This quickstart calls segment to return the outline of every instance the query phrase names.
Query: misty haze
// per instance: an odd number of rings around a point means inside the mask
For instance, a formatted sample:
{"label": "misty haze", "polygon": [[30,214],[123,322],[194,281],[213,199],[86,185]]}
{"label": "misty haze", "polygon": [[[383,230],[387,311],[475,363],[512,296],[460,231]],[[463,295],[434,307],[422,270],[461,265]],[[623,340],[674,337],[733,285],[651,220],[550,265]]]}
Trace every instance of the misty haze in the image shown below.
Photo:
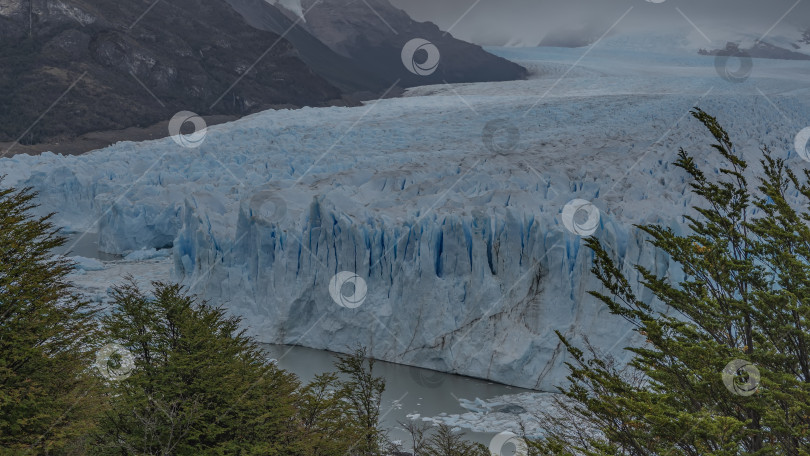
{"label": "misty haze", "polygon": [[522,0],[0,0],[0,454],[119,455],[491,456],[528,455],[810,455],[810,1],[582,0],[545,2]]}

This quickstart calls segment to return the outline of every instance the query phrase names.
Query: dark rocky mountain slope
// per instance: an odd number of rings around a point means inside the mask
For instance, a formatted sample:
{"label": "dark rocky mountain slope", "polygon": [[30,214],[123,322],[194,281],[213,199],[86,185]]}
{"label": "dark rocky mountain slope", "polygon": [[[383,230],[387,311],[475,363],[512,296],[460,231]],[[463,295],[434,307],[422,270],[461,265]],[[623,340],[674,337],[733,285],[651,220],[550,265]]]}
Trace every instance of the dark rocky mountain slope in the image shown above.
{"label": "dark rocky mountain slope", "polygon": [[88,132],[149,125],[166,120],[180,110],[190,110],[202,115],[242,115],[277,106],[321,106],[343,102],[341,91],[314,72],[299,58],[293,46],[283,39],[270,48],[279,38],[277,34],[251,27],[223,0],[122,1],[112,0],[0,0],[0,141],[9,142],[19,139],[21,144],[61,141]]}
{"label": "dark rocky mountain slope", "polygon": [[281,34],[294,45],[301,59],[327,80],[355,98],[364,99],[373,98],[382,94],[391,84],[368,71],[358,62],[349,57],[337,53],[309,32],[298,18],[289,16],[284,8],[279,8],[263,0],[227,0],[230,5],[244,17],[245,21],[255,28]]}
{"label": "dark rocky mountain slope", "polygon": [[[387,0],[301,0],[302,10],[306,12],[304,21],[299,21],[300,27],[329,47],[336,53],[353,61],[356,67],[386,82],[388,86],[399,80],[399,86],[406,87],[429,84],[515,80],[527,77],[527,70],[516,64],[487,52],[479,46],[459,40],[441,30],[433,23],[415,21],[405,12],[395,7]],[[429,75],[417,75],[408,71],[403,64],[401,54],[405,44],[415,38],[427,40],[439,50],[440,60],[435,72]],[[424,62],[427,57],[424,52],[417,52],[415,60],[419,63]],[[279,6],[289,19],[297,19],[294,13]],[[264,0],[229,0],[233,3]],[[291,40],[298,48],[298,42],[294,36]],[[276,33],[284,32],[279,28],[275,28]]]}
{"label": "dark rocky mountain slope", "polygon": [[743,53],[753,58],[792,60],[810,60],[810,54],[796,51],[802,48],[797,44],[793,46],[794,50],[787,49],[762,41],[757,41],[754,45],[746,49],[741,49],[737,43],[729,42],[724,49],[719,49],[711,50],[701,49],[697,52],[702,55],[723,56],[734,56]]}
{"label": "dark rocky mountain slope", "polygon": [[[436,83],[513,80],[527,77],[527,71],[518,65],[488,53],[479,46],[457,40],[433,24],[417,22],[384,0],[303,0],[306,21],[290,11],[265,0],[0,0],[0,154],[10,145],[24,151],[58,150],[73,153],[89,149],[75,143],[77,138],[98,147],[108,141],[154,137],[175,113],[187,110],[222,121],[273,107],[351,105],[383,95],[396,96],[406,87]],[[441,53],[438,67],[430,75],[416,75],[406,69],[401,57],[404,44],[417,37],[432,42]],[[423,50],[414,54],[414,62],[422,62],[426,57]],[[88,139],[89,132],[105,132],[100,136]],[[113,132],[140,127],[138,132]]]}

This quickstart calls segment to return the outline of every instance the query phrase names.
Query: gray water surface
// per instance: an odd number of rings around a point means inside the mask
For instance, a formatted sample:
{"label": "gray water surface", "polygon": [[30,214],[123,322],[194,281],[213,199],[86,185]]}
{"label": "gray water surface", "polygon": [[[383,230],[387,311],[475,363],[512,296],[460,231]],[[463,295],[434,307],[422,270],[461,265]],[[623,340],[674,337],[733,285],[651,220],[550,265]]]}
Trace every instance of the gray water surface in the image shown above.
{"label": "gray water surface", "polygon": [[[478,379],[381,361],[377,361],[374,366],[374,375],[386,379],[386,389],[383,396],[381,411],[384,425],[389,431],[389,438],[408,442],[408,436],[398,423],[408,421],[407,415],[417,413],[424,417],[433,417],[442,413],[453,414],[461,414],[469,411],[459,405],[459,398],[474,400],[478,398],[485,400],[508,394],[516,394],[531,391]],[[337,359],[336,354],[325,351],[301,347],[274,345],[264,345],[270,358],[277,360],[279,367],[295,374],[305,383],[312,381],[317,374],[336,371],[334,363]],[[487,445],[495,434],[465,432],[466,438]]]}
{"label": "gray water surface", "polygon": [[97,233],[77,233],[65,235],[67,242],[62,246],[54,250],[56,254],[70,256],[78,256],[96,259],[102,261],[114,261],[122,259],[123,255],[112,254],[106,253],[99,250]]}

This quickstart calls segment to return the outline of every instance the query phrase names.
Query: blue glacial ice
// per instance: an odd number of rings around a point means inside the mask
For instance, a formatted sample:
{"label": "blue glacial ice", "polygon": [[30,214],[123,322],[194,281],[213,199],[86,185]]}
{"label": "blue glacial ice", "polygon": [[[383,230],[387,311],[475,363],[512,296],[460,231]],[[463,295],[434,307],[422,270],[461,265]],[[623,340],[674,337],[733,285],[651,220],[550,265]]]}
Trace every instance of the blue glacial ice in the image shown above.
{"label": "blue glacial ice", "polygon": [[[210,128],[200,149],[184,149],[170,138],[140,143],[123,142],[82,156],[21,155],[0,161],[5,185],[32,186],[39,192],[42,212],[57,211],[55,221],[73,232],[91,232],[106,253],[126,254],[172,247],[173,276],[200,295],[244,318],[245,326],[262,341],[341,351],[363,343],[376,358],[548,391],[565,380],[565,354],[554,332],[559,331],[579,344],[585,336],[597,347],[623,358],[622,347],[638,342],[628,326],[586,293],[601,288],[590,273],[592,255],[578,235],[565,228],[560,212],[571,199],[590,200],[601,214],[594,235],[611,246],[632,278],[630,265],[638,263],[678,279],[669,259],[651,249],[633,223],[664,223],[680,229],[681,216],[693,202],[684,173],[671,165],[680,146],[716,172],[719,164],[707,146],[708,136],[687,113],[695,105],[717,115],[730,131],[739,150],[754,163],[763,143],[798,166],[792,138],[810,123],[808,62],[756,61],[754,74],[743,84],[728,83],[717,75],[711,58],[687,54],[632,56],[608,46],[603,52],[595,51],[569,72],[582,50],[543,49],[498,51],[538,71],[530,81],[421,87],[409,91],[404,98],[371,102],[363,107],[268,111]],[[358,306],[340,306],[330,295],[329,282],[342,270],[358,275],[368,290]],[[490,150],[482,143],[482,130],[492,119],[505,119],[520,132],[514,149]],[[133,253],[132,259],[154,257],[147,253]]]}

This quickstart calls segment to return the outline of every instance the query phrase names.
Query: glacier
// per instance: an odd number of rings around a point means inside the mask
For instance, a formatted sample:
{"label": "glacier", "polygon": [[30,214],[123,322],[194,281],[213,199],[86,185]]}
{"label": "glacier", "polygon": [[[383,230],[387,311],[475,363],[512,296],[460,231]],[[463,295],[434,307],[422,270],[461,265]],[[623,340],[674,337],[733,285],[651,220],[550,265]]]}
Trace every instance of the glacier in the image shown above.
{"label": "glacier", "polygon": [[[138,143],[124,142],[80,156],[20,155],[0,160],[3,185],[29,186],[38,191],[41,213],[56,212],[54,221],[76,237],[93,236],[103,252],[131,256],[115,273],[147,271],[165,280],[180,280],[189,290],[243,318],[246,328],[261,341],[344,352],[361,343],[380,359],[549,392],[566,379],[566,355],[554,332],[559,331],[577,344],[585,338],[601,350],[626,360],[625,346],[640,343],[629,327],[586,292],[602,288],[590,273],[592,255],[562,211],[571,200],[587,200],[598,210],[594,235],[611,247],[629,275],[635,262],[676,280],[680,275],[670,259],[653,250],[633,224],[662,223],[681,229],[682,217],[693,203],[685,173],[670,164],[681,146],[716,173],[721,165],[708,149],[709,135],[687,114],[695,105],[719,117],[754,170],[763,144],[796,166],[805,166],[794,147],[794,136],[810,124],[809,62],[755,60],[752,76],[742,84],[721,79],[712,59],[675,47],[660,51],[628,48],[627,40],[607,41],[593,50],[552,48],[499,48],[490,50],[533,69],[528,81],[427,86],[410,89],[403,98],[378,100],[359,107],[267,111],[208,128],[201,147],[185,149],[170,138]],[[354,279],[339,292],[360,298],[349,305],[334,297],[336,275],[345,272]],[[487,142],[482,139],[488,125],[501,125],[503,131]]]}

